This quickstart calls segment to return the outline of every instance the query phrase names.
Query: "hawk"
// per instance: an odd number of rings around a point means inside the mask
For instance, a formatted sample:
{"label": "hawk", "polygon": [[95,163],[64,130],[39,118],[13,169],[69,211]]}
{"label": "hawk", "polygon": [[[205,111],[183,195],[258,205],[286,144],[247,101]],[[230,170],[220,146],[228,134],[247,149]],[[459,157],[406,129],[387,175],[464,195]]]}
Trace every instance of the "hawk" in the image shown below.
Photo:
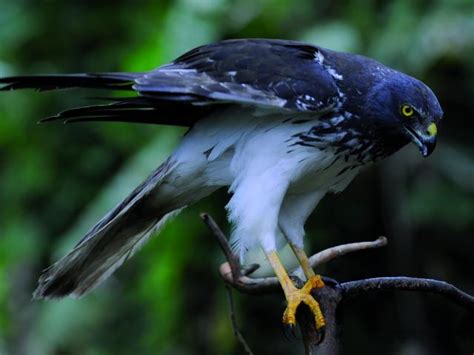
{"label": "hawk", "polygon": [[[91,290],[123,264],[171,216],[222,187],[228,187],[231,197],[227,205],[228,217],[234,227],[230,240],[243,262],[248,251],[257,248],[262,249],[280,282],[287,300],[283,323],[295,326],[295,312],[301,301],[309,306],[314,315],[317,329],[325,328],[324,318],[317,301],[310,293],[313,288],[324,287],[324,282],[311,268],[303,247],[305,221],[324,196],[344,190],[362,168],[391,155],[410,142],[414,143],[426,158],[435,148],[438,123],[444,115],[439,103],[431,89],[420,81],[364,56],[339,52],[295,41],[262,39],[241,39],[222,41],[193,49],[171,62],[147,73],[108,73],[1,77],[1,91],[30,88],[42,91],[77,87],[136,92],[134,97],[113,98],[106,104],[73,108],[41,121],[83,122],[88,121],[114,121],[185,126],[189,129],[174,152],[139,186],[122,202],[101,219],[68,254],[44,271],[34,294],[34,298],[57,298],[69,295],[80,296]],[[302,267],[307,280],[302,290],[295,287],[278,256],[278,251],[286,242],[290,245]]]}

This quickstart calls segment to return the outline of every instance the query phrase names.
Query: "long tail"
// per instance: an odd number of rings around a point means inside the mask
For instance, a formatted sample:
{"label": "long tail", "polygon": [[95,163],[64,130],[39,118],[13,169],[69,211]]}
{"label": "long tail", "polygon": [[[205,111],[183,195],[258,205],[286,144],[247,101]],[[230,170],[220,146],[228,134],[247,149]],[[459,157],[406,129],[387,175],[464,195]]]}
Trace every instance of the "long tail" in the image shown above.
{"label": "long tail", "polygon": [[[210,113],[214,108],[210,106],[194,105],[196,98],[192,95],[171,93],[142,94],[138,96],[98,98],[109,102],[105,104],[93,105],[70,109],[44,119],[39,122],[60,120],[66,123],[92,121],[123,122],[191,126],[200,118]],[[43,75],[21,76],[16,76],[0,78],[0,91],[5,91],[23,89],[34,89],[41,91],[74,88],[82,88],[101,89],[113,91],[122,90],[138,93],[134,90],[135,80],[145,74],[142,73],[82,73],[78,74]]]}
{"label": "long tail", "polygon": [[164,178],[172,168],[172,164],[169,160],[164,163],[142,184],[131,193],[127,198],[95,225],[79,243],[64,257],[44,271],[40,277],[37,288],[33,294],[33,298],[59,298],[67,296],[79,297],[92,289],[108,277],[130,257],[147,241],[148,237],[161,227],[166,220],[180,211],[180,206],[171,206],[157,200],[157,193]]}
{"label": "long tail", "polygon": [[[141,245],[170,217],[184,207],[185,201],[173,201],[173,196],[163,197],[162,181],[173,168],[172,163],[168,160],[127,198],[93,227],[71,252],[43,272],[39,280],[38,286],[33,295],[34,298],[59,298],[69,295],[78,297],[91,290],[110,275],[138,250]],[[61,120],[65,122],[96,121],[118,121],[191,126],[200,118],[212,112],[213,107],[204,105],[195,105],[194,98],[186,94],[166,93],[120,98],[106,98],[107,104],[74,108],[60,113],[43,121]],[[134,91],[135,80],[144,74],[136,73],[98,73],[93,74],[40,75],[0,78],[0,91],[32,88],[41,91],[79,87],[112,90],[125,90]]]}
{"label": "long tail", "polygon": [[85,88],[111,89],[116,90],[132,90],[134,79],[143,74],[137,73],[80,73],[78,74],[41,75],[21,76],[17,76],[0,78],[0,84],[4,84],[0,91],[23,89],[35,89],[42,91],[80,87]]}

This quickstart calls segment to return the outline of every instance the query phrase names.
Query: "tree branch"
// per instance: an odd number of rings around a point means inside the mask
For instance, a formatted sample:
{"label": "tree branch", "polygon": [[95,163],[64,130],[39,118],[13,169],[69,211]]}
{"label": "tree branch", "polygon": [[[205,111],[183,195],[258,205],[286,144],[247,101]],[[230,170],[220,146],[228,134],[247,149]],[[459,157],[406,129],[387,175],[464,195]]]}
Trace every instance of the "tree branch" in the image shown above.
{"label": "tree branch", "polygon": [[[227,238],[220,228],[211,216],[203,212],[200,216],[203,221],[208,227],[216,239],[228,262],[223,263],[219,268],[220,274],[226,283],[232,286],[241,292],[251,294],[263,294],[277,292],[281,289],[277,277],[251,278],[247,276],[259,267],[256,263],[246,270],[242,270],[240,263],[237,256],[233,254]],[[313,268],[326,263],[336,258],[352,252],[368,249],[381,247],[387,244],[387,239],[384,237],[380,237],[374,241],[350,243],[329,248],[318,253],[310,257],[310,263]],[[294,272],[298,277],[302,273],[302,269],[298,268]]]}
{"label": "tree branch", "polygon": [[232,290],[229,285],[225,285],[228,295],[230,312],[230,316],[234,334],[244,349],[247,355],[253,355],[252,351],[241,332],[237,324],[237,321],[235,315],[235,310],[232,292]]}
{"label": "tree branch", "polygon": [[[315,254],[309,258],[312,269],[318,267],[346,254],[367,249],[379,248],[387,245],[387,237],[381,236],[374,241],[358,242],[350,243],[337,246],[329,248]],[[301,267],[300,267],[293,272],[299,277],[302,278],[303,276],[303,271]]]}
{"label": "tree branch", "polygon": [[201,213],[200,217],[208,227],[216,238],[216,239],[224,254],[230,267],[231,275],[232,279],[238,279],[241,275],[241,269],[239,260],[236,255],[234,255],[231,248],[225,235],[211,216],[206,213]]}
{"label": "tree branch", "polygon": [[469,309],[474,310],[474,297],[457,288],[451,284],[443,281],[430,279],[399,276],[395,277],[382,277],[346,282],[341,284],[344,293],[343,300],[366,294],[373,291],[394,290],[419,291],[438,294],[463,307]]}
{"label": "tree branch", "polygon": [[[442,295],[447,299],[469,310],[474,310],[474,297],[462,291],[449,283],[437,280],[399,276],[400,277],[380,277],[346,282],[339,284],[332,279],[324,278],[327,287],[321,289],[313,290],[312,294],[320,303],[327,322],[326,335],[323,341],[319,343],[319,335],[314,326],[311,315],[299,311],[298,320],[303,338],[306,354],[337,354],[339,346],[339,331],[336,317],[337,309],[340,303],[351,298],[376,291],[389,290],[403,290],[427,292]],[[246,270],[242,270],[238,257],[234,255],[226,237],[214,220],[208,214],[202,213],[201,217],[212,232],[224,253],[227,261],[220,266],[219,271],[224,281],[229,285],[241,292],[251,294],[257,294],[281,292],[280,286],[276,277],[252,278],[248,276],[260,266],[252,265]],[[385,246],[388,240],[384,237],[380,237],[374,241],[351,243],[337,246],[324,250],[310,257],[312,267],[320,266],[348,253],[373,248]],[[235,324],[235,317],[231,314],[234,330],[239,340],[248,352],[248,346]],[[301,271],[299,267],[294,272],[298,275]]]}

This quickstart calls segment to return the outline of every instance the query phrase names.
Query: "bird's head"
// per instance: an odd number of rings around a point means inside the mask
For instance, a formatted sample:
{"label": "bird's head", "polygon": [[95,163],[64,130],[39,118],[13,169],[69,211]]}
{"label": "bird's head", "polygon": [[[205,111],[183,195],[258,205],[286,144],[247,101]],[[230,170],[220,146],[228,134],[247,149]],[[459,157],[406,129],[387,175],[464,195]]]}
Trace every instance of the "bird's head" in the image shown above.
{"label": "bird's head", "polygon": [[437,125],[443,116],[443,112],[439,103],[436,97],[430,88],[420,81],[409,76],[396,72],[396,75],[387,75],[379,84],[374,86],[371,91],[368,102],[370,108],[378,122],[384,125],[384,129],[388,129],[397,135],[405,138],[407,142],[411,141],[418,147],[422,155],[426,157],[432,153],[436,145],[437,135]]}

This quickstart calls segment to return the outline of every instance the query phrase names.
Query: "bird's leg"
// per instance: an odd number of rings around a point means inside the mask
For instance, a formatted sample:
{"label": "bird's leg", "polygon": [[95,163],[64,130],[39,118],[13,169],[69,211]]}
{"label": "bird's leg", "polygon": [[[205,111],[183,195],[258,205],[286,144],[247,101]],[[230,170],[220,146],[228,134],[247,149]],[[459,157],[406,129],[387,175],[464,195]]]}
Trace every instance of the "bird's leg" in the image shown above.
{"label": "bird's leg", "polygon": [[311,296],[311,291],[315,288],[323,287],[324,285],[320,277],[313,274],[301,289],[296,288],[284,267],[276,251],[272,251],[266,254],[266,255],[283,289],[287,302],[287,307],[283,315],[283,323],[288,326],[292,327],[296,325],[296,313],[298,306],[302,303],[307,305],[315,317],[316,329],[321,332],[325,326],[325,320],[318,302]]}
{"label": "bird's leg", "polygon": [[[314,277],[319,277],[321,280],[320,276],[315,274],[315,273],[310,264],[309,258],[308,257],[303,249],[297,246],[291,242],[289,242],[290,245],[297,259],[300,264],[306,278],[308,280]],[[322,284],[321,287],[325,286],[322,280],[321,281]]]}

